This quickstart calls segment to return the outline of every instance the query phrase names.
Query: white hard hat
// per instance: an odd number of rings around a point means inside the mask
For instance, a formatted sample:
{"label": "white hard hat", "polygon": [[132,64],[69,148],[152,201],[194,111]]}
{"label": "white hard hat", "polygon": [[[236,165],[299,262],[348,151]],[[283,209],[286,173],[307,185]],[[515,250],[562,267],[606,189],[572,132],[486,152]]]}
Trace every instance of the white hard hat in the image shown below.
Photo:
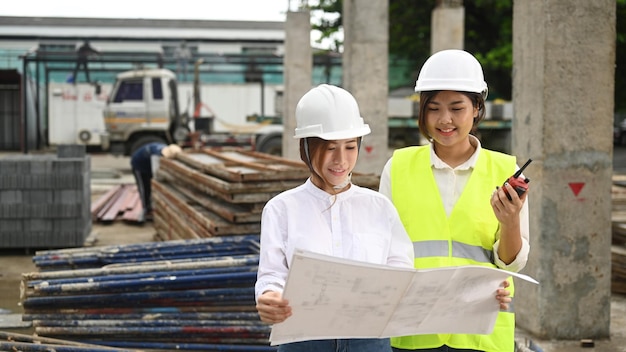
{"label": "white hard hat", "polygon": [[318,137],[327,140],[333,140],[346,139],[363,136],[368,134],[372,131],[360,115],[358,105],[354,97],[348,91],[332,85],[322,84],[308,91],[300,100],[297,105],[295,114],[296,118],[296,126],[294,138]]}
{"label": "white hard hat", "polygon": [[471,54],[462,50],[450,49],[437,52],[430,57],[424,64],[417,79],[415,88],[415,92],[447,90],[471,92],[482,94],[484,99],[486,99],[488,90],[484,77],[482,67],[476,58]]}

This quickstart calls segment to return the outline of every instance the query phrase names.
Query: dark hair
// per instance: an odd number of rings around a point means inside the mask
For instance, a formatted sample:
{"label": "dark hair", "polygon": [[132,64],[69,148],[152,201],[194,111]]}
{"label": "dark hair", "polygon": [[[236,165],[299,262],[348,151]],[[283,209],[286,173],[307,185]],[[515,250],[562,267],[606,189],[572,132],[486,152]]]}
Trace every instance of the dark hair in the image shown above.
{"label": "dark hair", "polygon": [[[301,138],[299,143],[300,149],[300,158],[308,167],[311,173],[313,179],[320,181],[331,189],[333,189],[333,185],[329,182],[321,175],[316,172],[314,166],[319,170],[321,166],[323,155],[322,151],[328,149],[329,144],[332,142],[318,137],[309,137],[305,138]],[[357,143],[360,143],[362,137],[357,137]]]}
{"label": "dark hair", "polygon": [[[424,126],[424,128],[419,128],[419,132],[427,139],[430,141],[431,139],[425,127],[426,125],[426,114],[428,105],[437,94],[441,92],[441,90],[437,91],[424,91],[420,93],[418,121],[418,126]],[[481,93],[459,91],[459,93],[463,94],[469,98],[473,106],[478,109],[478,116],[474,118],[473,125],[471,132],[473,134],[477,131],[478,126],[485,116],[485,101]]]}
{"label": "dark hair", "polygon": [[303,162],[307,165],[311,173],[313,179],[315,179],[331,187],[332,189],[332,185],[321,175],[316,172],[314,166],[318,166],[318,170],[322,159],[322,155],[321,150],[327,149],[327,147],[330,142],[326,140],[322,139],[318,137],[309,137],[305,138],[300,138],[300,157]]}

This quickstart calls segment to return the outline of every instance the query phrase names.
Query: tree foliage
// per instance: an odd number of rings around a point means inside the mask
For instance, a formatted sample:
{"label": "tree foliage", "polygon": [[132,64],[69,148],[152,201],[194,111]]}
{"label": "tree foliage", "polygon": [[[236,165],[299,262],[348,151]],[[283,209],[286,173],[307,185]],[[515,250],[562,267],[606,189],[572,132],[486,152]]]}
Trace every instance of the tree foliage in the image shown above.
{"label": "tree foliage", "polygon": [[332,42],[330,50],[338,52],[342,44],[341,40],[335,37],[335,35],[343,25],[341,13],[342,13],[342,0],[318,0],[317,5],[310,5],[311,11],[319,16],[315,16],[317,20],[312,24],[312,28],[320,32],[320,38],[318,42],[326,39]]}
{"label": "tree foliage", "polygon": [[[512,15],[513,0],[473,0],[462,2],[465,9],[465,50],[474,54],[481,63],[485,72],[486,79],[490,87],[490,97],[494,98],[511,99],[512,91]],[[389,39],[390,71],[395,68],[399,75],[407,79],[401,83],[408,86],[414,83],[420,68],[430,55],[431,15],[438,0],[389,0]],[[626,40],[626,0],[616,0],[617,19],[616,32],[615,110],[626,113]],[[313,28],[320,31],[324,38],[330,38],[341,26],[342,0],[319,0],[318,5],[311,6],[312,10],[339,14],[334,19],[317,22]],[[341,43],[336,43],[335,48],[339,48]]]}

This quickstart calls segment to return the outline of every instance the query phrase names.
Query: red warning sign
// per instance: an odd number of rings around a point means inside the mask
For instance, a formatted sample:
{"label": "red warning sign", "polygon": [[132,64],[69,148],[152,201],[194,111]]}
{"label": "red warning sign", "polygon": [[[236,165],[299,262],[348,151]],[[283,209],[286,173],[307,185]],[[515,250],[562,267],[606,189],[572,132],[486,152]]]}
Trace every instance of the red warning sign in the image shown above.
{"label": "red warning sign", "polygon": [[578,196],[580,192],[581,192],[585,185],[585,183],[579,182],[572,182],[574,183],[569,183],[569,186],[575,196]]}

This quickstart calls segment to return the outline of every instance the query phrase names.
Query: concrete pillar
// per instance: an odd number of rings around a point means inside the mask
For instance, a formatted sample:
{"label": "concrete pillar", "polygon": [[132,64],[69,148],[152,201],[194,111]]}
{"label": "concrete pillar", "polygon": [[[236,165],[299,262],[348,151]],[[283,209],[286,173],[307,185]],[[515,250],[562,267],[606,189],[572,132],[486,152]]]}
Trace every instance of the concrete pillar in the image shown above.
{"label": "concrete pillar", "polygon": [[513,121],[512,150],[521,164],[531,157],[534,161],[524,173],[531,179],[529,195],[531,250],[528,264],[524,272],[537,279],[541,284],[537,286],[518,281],[515,302],[518,326],[541,338],[561,340],[587,338],[605,338],[609,336],[610,319],[611,237],[612,130],[614,99],[615,34],[616,8],[614,0],[527,0],[514,2],[513,37],[513,98],[515,115]]}
{"label": "concrete pillar", "polygon": [[289,159],[300,161],[298,140],[293,138],[296,125],[295,116],[295,109],[298,102],[301,97],[312,88],[312,68],[313,64],[312,49],[310,43],[310,34],[311,30],[310,19],[310,12],[306,10],[287,12],[285,27],[286,38],[285,43],[284,69],[283,114],[283,124],[284,128],[282,148],[282,156]]}
{"label": "concrete pillar", "polygon": [[384,165],[388,158],[388,115],[387,111],[388,83],[388,0],[343,0],[344,49],[342,66],[343,70],[343,87],[354,95],[359,105],[361,115],[372,129],[372,133],[364,138],[360,156],[355,171],[362,173],[369,173],[380,174]]}
{"label": "concrete pillar", "polygon": [[446,49],[464,49],[464,16],[465,12],[462,0],[438,0],[437,5],[433,11],[431,17],[431,54]]}

